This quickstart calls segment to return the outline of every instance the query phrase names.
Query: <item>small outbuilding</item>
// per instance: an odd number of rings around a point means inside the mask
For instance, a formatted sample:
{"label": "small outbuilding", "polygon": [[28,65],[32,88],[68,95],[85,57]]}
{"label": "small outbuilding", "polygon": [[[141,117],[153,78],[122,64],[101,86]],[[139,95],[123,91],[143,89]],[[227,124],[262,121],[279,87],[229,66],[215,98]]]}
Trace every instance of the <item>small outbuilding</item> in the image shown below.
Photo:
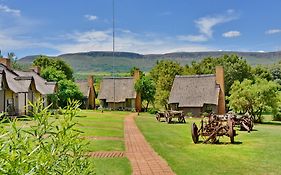
{"label": "small outbuilding", "polygon": [[88,78],[88,80],[81,80],[76,82],[76,83],[78,86],[84,97],[83,100],[82,108],[89,109],[95,109],[96,105],[95,104],[96,94],[94,86],[94,80],[92,75],[89,75]]}
{"label": "small outbuilding", "polygon": [[134,110],[134,109],[138,112],[142,111],[141,110],[141,99],[140,95],[136,92],[134,87],[135,83],[140,77],[140,73],[137,69],[137,71],[135,71],[134,77],[113,77],[103,78],[100,85],[100,91],[98,97],[99,101],[100,99],[100,104],[102,108],[106,108],[116,110]]}
{"label": "small outbuilding", "polygon": [[176,76],[173,83],[169,98],[169,105],[172,110],[182,110],[185,114],[190,112],[195,116],[199,116],[205,112],[213,112],[219,114],[225,114],[225,106],[224,83],[224,72],[223,67],[219,66],[216,69],[216,74],[200,75]]}

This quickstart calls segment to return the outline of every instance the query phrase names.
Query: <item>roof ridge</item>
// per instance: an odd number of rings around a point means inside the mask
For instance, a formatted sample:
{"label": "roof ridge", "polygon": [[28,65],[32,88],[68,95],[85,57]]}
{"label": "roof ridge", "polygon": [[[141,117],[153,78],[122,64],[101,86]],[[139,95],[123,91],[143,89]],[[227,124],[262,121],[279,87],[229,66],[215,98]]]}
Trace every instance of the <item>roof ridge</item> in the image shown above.
{"label": "roof ridge", "polygon": [[103,79],[133,79],[133,77],[103,77]]}
{"label": "roof ridge", "polygon": [[199,74],[197,75],[176,75],[176,78],[193,78],[208,77],[215,77],[215,74],[200,74],[202,75]]}

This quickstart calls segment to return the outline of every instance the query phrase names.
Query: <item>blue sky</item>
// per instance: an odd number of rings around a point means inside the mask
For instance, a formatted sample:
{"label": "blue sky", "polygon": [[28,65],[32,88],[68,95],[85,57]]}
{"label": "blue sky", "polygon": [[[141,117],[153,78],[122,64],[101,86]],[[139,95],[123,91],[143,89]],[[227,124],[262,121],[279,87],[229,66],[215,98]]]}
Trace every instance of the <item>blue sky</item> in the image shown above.
{"label": "blue sky", "polygon": [[[215,51],[219,50],[244,51],[274,51],[281,50],[281,0],[229,0],[153,0],[115,0],[116,8],[116,51],[128,51],[146,54],[153,53],[165,53],[179,51]],[[36,54],[58,55],[64,53],[69,53],[87,51],[103,51],[112,50],[112,0],[24,0],[0,0],[0,48],[5,56],[9,52],[14,52],[19,57]]]}

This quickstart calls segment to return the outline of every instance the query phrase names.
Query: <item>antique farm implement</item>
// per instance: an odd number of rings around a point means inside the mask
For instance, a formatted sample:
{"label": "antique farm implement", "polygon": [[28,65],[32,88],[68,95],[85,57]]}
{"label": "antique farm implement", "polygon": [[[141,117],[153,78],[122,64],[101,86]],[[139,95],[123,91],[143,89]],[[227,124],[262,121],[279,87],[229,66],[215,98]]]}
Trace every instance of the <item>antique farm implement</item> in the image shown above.
{"label": "antique farm implement", "polygon": [[165,121],[168,123],[171,123],[173,118],[177,118],[178,120],[178,122],[183,123],[187,122],[185,120],[184,112],[182,111],[167,110],[167,111],[162,112],[158,112],[156,115],[156,119],[160,122],[162,118],[166,120]]}
{"label": "antique farm implement", "polygon": [[239,116],[241,117],[232,114],[232,116],[230,113],[230,117],[234,120],[234,124],[235,126],[239,126],[240,128],[240,130],[244,131],[248,131],[248,132],[252,131],[252,130],[254,126],[254,121],[253,117],[246,114],[242,116]]}
{"label": "antique farm implement", "polygon": [[198,143],[199,141],[199,137],[200,135],[202,139],[203,137],[203,143],[216,143],[219,141],[219,137],[224,136],[226,136],[230,138],[231,143],[234,143],[234,138],[236,135],[234,128],[235,123],[233,119],[229,117],[220,117],[216,115],[209,115],[209,116],[202,119],[201,121],[201,125],[198,129],[197,124],[193,123],[191,128],[192,138],[194,143]]}
{"label": "antique farm implement", "polygon": [[160,111],[156,113],[156,118],[160,123],[162,118],[166,120],[166,115],[167,115],[165,111],[164,112],[160,112]]}

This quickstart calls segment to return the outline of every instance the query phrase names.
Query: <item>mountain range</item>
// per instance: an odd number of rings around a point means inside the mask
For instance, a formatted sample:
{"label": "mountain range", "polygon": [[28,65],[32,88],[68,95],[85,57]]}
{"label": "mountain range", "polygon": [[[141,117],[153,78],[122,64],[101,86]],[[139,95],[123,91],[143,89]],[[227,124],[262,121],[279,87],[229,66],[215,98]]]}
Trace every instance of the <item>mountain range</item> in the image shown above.
{"label": "mountain range", "polygon": [[[157,60],[173,60],[178,62],[183,65],[190,64],[193,60],[197,61],[207,57],[218,57],[222,56],[226,54],[235,54],[246,59],[249,63],[253,65],[262,64],[272,64],[277,62],[281,60],[281,51],[271,52],[247,52],[223,51],[201,52],[177,52],[162,54],[141,54],[129,52],[115,52],[113,57],[113,53],[109,51],[92,51],[90,52],[86,52],[72,53],[59,55],[57,56],[64,60],[74,68],[75,73],[100,72],[127,72],[134,66],[139,68],[144,71],[148,71],[156,64]],[[34,55],[28,56],[19,59],[19,63],[29,65],[39,55]]]}

